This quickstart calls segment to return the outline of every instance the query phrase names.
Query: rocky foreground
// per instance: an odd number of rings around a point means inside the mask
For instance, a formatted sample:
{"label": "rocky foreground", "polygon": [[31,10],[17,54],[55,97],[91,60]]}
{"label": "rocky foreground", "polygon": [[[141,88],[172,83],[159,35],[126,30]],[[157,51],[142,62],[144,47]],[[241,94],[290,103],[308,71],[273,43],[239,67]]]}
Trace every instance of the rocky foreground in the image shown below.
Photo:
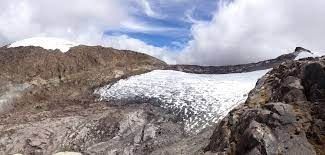
{"label": "rocky foreground", "polygon": [[160,154],[267,154],[324,154],[325,126],[324,120],[325,116],[324,106],[325,92],[325,58],[311,58],[298,61],[294,61],[295,55],[269,66],[275,68],[259,80],[256,87],[250,93],[247,101],[228,114],[216,127],[208,128],[197,134],[191,135],[184,132],[184,124],[177,123],[177,117],[156,106],[147,102],[139,104],[112,104],[98,100],[98,96],[93,95],[94,89],[115,82],[120,79],[158,69],[171,68],[165,63],[147,55],[129,51],[119,51],[111,48],[80,46],[72,48],[66,53],[35,47],[0,48],[0,154],[52,154],[66,151],[79,152],[83,154]]}
{"label": "rocky foreground", "polygon": [[325,61],[325,57],[321,58],[309,58],[298,61],[290,61],[282,64],[276,67],[261,79],[258,82],[254,90],[252,90],[246,103],[229,113],[227,117],[221,121],[215,130],[205,151],[217,153],[232,154],[268,155],[275,154],[305,155],[320,154],[325,154],[325,73],[324,69]]}

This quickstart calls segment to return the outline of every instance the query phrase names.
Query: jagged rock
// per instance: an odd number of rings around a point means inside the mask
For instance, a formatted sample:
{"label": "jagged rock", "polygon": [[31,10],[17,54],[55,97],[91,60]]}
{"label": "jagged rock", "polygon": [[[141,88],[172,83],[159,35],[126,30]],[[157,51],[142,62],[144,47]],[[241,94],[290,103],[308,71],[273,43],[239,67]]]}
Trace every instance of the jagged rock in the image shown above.
{"label": "jagged rock", "polygon": [[206,152],[233,154],[259,154],[263,155],[282,154],[290,154],[294,155],[299,154],[303,155],[308,154],[324,154],[325,138],[325,121],[324,116],[325,94],[325,74],[323,65],[325,61],[325,58],[317,58],[311,59],[309,58],[298,61],[292,61],[284,63],[275,68],[258,81],[256,88],[250,92],[248,100],[244,104],[230,112],[226,118],[222,120],[215,130],[212,136],[209,144],[205,149]]}

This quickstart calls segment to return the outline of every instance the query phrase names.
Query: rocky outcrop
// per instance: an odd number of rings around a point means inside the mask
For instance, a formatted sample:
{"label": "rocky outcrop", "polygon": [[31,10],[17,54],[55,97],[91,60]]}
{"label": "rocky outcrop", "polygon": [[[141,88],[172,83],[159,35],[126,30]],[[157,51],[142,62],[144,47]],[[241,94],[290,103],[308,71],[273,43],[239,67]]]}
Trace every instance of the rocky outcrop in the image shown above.
{"label": "rocky outcrop", "polygon": [[187,65],[170,65],[166,68],[164,69],[169,70],[173,70],[185,72],[189,73],[204,74],[220,74],[237,73],[250,72],[259,70],[263,70],[272,68],[282,63],[287,61],[294,60],[299,54],[303,52],[312,53],[312,52],[308,50],[301,47],[297,47],[293,53],[285,54],[273,59],[262,61],[255,63],[242,64],[238,65],[217,66],[207,66]]}
{"label": "rocky outcrop", "polygon": [[255,155],[259,154],[263,155],[284,154],[300,155],[325,154],[325,101],[325,73],[324,68],[325,62],[325,58],[307,58],[299,61],[290,61],[279,65],[258,81],[256,88],[250,92],[248,99],[245,103],[228,114],[226,118],[222,120],[215,130],[205,151],[208,152],[230,154],[248,154]]}

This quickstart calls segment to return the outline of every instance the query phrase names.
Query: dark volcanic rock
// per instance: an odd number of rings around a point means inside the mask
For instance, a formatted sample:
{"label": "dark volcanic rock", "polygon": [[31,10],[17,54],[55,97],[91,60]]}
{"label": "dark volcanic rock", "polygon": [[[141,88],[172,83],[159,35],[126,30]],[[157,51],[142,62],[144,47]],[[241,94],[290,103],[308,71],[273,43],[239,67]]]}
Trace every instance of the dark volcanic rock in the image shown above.
{"label": "dark volcanic rock", "polygon": [[282,64],[275,68],[257,82],[257,86],[250,93],[246,103],[235,109],[217,126],[205,151],[209,152],[231,154],[259,154],[263,155],[284,154],[300,155],[311,154],[325,154],[325,101],[325,82],[325,75],[324,68],[325,58],[309,58],[298,61],[290,61]]}

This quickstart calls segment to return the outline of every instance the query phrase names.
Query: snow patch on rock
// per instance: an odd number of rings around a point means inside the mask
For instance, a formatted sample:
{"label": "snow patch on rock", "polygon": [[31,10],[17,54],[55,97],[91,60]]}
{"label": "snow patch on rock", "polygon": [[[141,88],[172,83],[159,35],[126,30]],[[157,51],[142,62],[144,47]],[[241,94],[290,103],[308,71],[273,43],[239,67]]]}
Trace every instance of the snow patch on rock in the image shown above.
{"label": "snow patch on rock", "polygon": [[319,57],[320,55],[321,54],[314,53],[304,52],[300,52],[295,59],[296,60],[297,60],[310,57],[314,58],[315,57]]}
{"label": "snow patch on rock", "polygon": [[295,50],[294,55],[295,53],[296,57],[295,60],[299,60],[300,59],[312,57],[313,58],[322,56],[321,55],[321,54],[317,52],[315,53],[316,52],[311,52],[311,51],[301,47],[297,47]]}
{"label": "snow patch on rock", "polygon": [[148,102],[162,108],[178,117],[182,121],[184,121],[186,132],[198,132],[207,127],[213,124],[224,117],[227,113],[239,104],[245,101],[250,90],[253,89],[258,79],[264,75],[268,70],[257,71],[246,73],[226,74],[214,75],[192,74],[175,71],[163,70],[158,70],[121,80],[114,84],[105,86],[96,90],[95,93],[100,96],[100,100],[111,101],[139,101]]}
{"label": "snow patch on rock", "polygon": [[53,50],[58,49],[63,52],[67,52],[71,47],[78,46],[78,44],[67,40],[57,38],[45,37],[33,37],[35,38],[30,38],[15,42],[10,45],[9,44],[9,48],[15,47],[28,46],[36,46],[41,47],[45,49],[49,49]]}

